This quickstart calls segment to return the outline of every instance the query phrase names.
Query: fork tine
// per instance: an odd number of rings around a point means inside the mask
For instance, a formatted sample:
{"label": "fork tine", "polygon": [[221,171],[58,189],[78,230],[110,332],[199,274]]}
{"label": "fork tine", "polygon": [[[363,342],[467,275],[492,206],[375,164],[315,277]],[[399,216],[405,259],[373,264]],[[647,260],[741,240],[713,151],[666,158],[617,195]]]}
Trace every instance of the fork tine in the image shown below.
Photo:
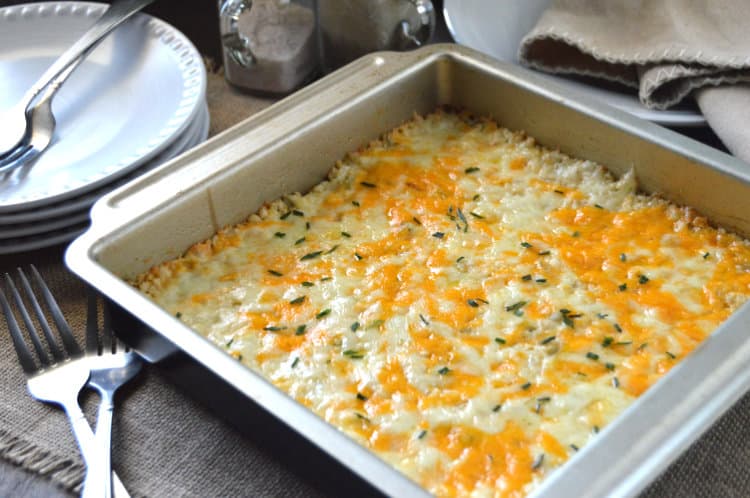
{"label": "fork tine", "polygon": [[[29,315],[25,305],[10,275],[6,273],[5,275],[6,287],[13,299],[33,345],[41,364],[45,366],[49,365],[50,361],[41,341],[34,325]],[[19,332],[19,338],[23,339],[23,335],[16,320],[16,326]],[[28,347],[24,348],[28,351]]]}
{"label": "fork tine", "polygon": [[25,145],[20,147],[6,157],[0,158],[0,174],[11,171],[25,164],[29,157],[33,156],[34,150],[31,145]]}
{"label": "fork tine", "polygon": [[87,286],[87,309],[86,332],[86,352],[89,354],[99,354],[98,321],[98,297],[95,291],[89,286]]}
{"label": "fork tine", "polygon": [[[30,267],[32,275],[37,285],[42,291],[42,295],[55,323],[62,340],[64,346],[66,350],[71,357],[81,355],[83,352],[76,341],[70,328],[52,294],[36,268],[33,264]],[[28,281],[22,271],[19,268],[19,272],[22,276],[25,284],[30,288]]]}
{"label": "fork tine", "polygon": [[[4,292],[0,292],[0,306],[5,314],[6,320],[12,339],[14,346],[23,370],[27,374],[33,374],[37,369],[33,359],[23,339],[21,331],[17,322],[11,311],[10,306]],[[6,273],[6,279],[10,278]]]}
{"label": "fork tine", "polygon": [[102,338],[102,352],[109,352],[113,353],[116,352],[116,344],[111,325],[111,317],[108,305],[105,303],[103,307],[103,315]]}
{"label": "fork tine", "polygon": [[[52,334],[49,324],[29,283],[25,275],[19,267],[17,270],[20,278],[20,282],[25,292],[48,344],[54,361],[61,361],[65,358],[57,342]],[[33,325],[26,309],[23,305],[19,293],[16,293],[16,302],[24,317],[28,332],[31,337],[38,336],[36,329]],[[10,287],[15,288],[12,281],[9,276],[5,276]]]}

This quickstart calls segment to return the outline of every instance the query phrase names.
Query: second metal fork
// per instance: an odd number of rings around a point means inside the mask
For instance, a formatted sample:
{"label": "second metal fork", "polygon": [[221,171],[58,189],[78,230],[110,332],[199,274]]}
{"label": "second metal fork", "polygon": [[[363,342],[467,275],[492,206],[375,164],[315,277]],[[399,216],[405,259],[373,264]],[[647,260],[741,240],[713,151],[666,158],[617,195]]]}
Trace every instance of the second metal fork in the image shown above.
{"label": "second metal fork", "polygon": [[114,404],[114,394],[118,388],[133,378],[141,369],[142,361],[113,335],[108,307],[103,307],[103,325],[100,335],[98,329],[98,298],[95,292],[89,288],[88,297],[86,335],[86,361],[89,366],[91,375],[87,385],[99,393],[100,399],[95,436],[103,457],[98,473],[104,481],[97,484],[104,487],[104,498],[110,498],[112,490],[111,451],[111,433]]}
{"label": "second metal fork", "polygon": [[[0,291],[0,306],[6,319],[13,343],[23,370],[28,378],[28,389],[32,396],[40,400],[56,404],[63,408],[69,419],[87,468],[87,477],[84,486],[84,495],[91,493],[93,488],[86,490],[93,470],[103,458],[93,433],[78,404],[78,394],[89,379],[91,369],[51,293],[34,266],[31,266],[31,274],[62,340],[65,353],[61,350],[29,281],[24,272],[18,268],[18,280],[25,294],[49,348],[47,352],[21,296],[9,274],[5,274],[6,288],[26,329],[38,359],[38,365],[25,340],[20,326],[4,293]],[[115,496],[119,498],[129,496],[118,477],[114,473],[112,479]],[[94,492],[93,496],[102,496]],[[102,489],[97,484],[96,489]]]}

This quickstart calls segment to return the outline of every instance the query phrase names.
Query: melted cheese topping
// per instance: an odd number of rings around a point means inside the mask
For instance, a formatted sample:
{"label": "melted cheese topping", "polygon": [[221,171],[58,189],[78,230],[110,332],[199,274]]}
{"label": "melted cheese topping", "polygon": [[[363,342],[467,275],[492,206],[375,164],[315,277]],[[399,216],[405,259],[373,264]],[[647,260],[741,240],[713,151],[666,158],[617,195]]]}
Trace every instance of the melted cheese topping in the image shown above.
{"label": "melted cheese topping", "polygon": [[432,492],[441,496],[520,496],[527,493],[693,349],[750,295],[750,246],[739,237],[711,227],[693,212],[653,197],[637,195],[632,174],[615,181],[603,167],[537,146],[531,138],[498,127],[494,122],[441,112],[411,121],[339,163],[328,179],[306,195],[294,194],[267,206],[243,224],[226,229],[178,259],[159,266],[139,278],[137,285],[170,312]]}

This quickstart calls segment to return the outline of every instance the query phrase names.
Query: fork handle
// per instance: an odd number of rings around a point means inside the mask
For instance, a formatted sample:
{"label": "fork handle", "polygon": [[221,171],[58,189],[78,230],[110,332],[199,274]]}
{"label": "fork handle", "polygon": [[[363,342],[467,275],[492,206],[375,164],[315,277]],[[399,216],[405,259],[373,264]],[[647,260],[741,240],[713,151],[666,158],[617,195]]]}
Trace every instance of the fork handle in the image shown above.
{"label": "fork handle", "polygon": [[97,449],[100,453],[100,458],[87,474],[83,486],[82,498],[96,498],[101,497],[112,498],[113,474],[111,466],[111,432],[113,416],[113,397],[105,390],[100,390],[101,400],[99,406],[95,433],[94,438]]}
{"label": "fork handle", "polygon": [[[87,467],[86,480],[88,482],[90,471],[100,465],[100,451],[94,433],[88,423],[76,400],[71,400],[73,401],[62,405],[68,417],[75,437],[77,441]],[[115,472],[113,470],[111,478],[114,498],[130,498],[129,494]],[[93,494],[90,496],[101,496],[101,494]],[[86,488],[84,484],[84,493]]]}
{"label": "fork handle", "polygon": [[70,65],[77,64],[113,30],[137,12],[155,0],[115,0],[98,20],[70,47],[50,66],[24,96],[25,107],[28,108],[38,95],[54,80],[56,85],[55,90],[61,86],[65,79],[58,78]]}

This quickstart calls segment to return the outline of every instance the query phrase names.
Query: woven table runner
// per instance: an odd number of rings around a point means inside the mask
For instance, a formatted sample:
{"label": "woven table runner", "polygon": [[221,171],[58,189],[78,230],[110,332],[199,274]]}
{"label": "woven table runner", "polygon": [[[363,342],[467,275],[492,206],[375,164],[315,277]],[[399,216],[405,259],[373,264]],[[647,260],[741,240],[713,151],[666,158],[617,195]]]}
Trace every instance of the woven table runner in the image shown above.
{"label": "woven table runner", "polygon": [[[113,440],[113,463],[122,481],[134,497],[233,497],[246,496],[269,497],[312,497],[322,494],[317,488],[288,468],[285,462],[267,453],[250,438],[242,436],[166,381],[153,366],[147,366],[135,381],[122,388],[116,400]],[[79,492],[84,469],[66,418],[61,411],[33,400],[26,392],[25,379],[17,362],[4,320],[0,324],[0,453],[3,459],[27,470],[28,486],[13,489],[32,490],[44,481],[54,482],[61,497]],[[750,495],[750,399],[746,396],[644,493],[645,497],[737,497]],[[8,272],[19,266],[35,263],[46,280],[82,344],[85,319],[85,291],[83,283],[66,270],[62,262],[63,247],[0,257],[0,272]],[[269,105],[272,101],[242,94],[230,88],[219,74],[209,74],[207,98],[211,115],[211,136],[216,134]],[[89,421],[94,419],[96,397],[89,394],[82,399]],[[10,491],[0,486],[0,494],[33,495],[31,491]]]}

